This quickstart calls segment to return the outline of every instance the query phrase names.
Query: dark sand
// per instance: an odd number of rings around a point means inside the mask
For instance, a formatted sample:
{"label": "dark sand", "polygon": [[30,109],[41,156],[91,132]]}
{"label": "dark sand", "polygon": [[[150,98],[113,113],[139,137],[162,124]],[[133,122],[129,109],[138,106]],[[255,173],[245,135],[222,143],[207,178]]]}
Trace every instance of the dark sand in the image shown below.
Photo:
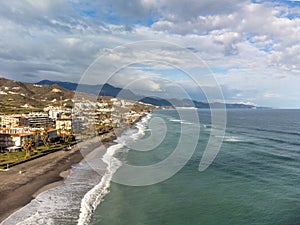
{"label": "dark sand", "polygon": [[[59,185],[63,183],[64,177],[68,176],[68,171],[72,165],[78,163],[83,160],[83,156],[102,144],[109,146],[116,137],[115,133],[119,134],[123,131],[119,129],[113,132],[105,134],[88,141],[80,143],[72,147],[71,151],[58,151],[22,164],[20,164],[11,168],[7,171],[0,171],[0,222],[2,221],[15,211],[29,203],[29,202],[41,192]],[[85,150],[84,154],[81,153]]]}

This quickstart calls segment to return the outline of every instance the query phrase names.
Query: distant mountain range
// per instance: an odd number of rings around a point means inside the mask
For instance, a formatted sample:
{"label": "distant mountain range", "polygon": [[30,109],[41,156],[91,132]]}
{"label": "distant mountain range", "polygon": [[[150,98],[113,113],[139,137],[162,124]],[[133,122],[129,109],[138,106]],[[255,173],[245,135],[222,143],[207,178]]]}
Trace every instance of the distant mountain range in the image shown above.
{"label": "distant mountain range", "polygon": [[42,85],[58,85],[64,88],[72,91],[76,91],[86,93],[93,94],[101,96],[107,96],[116,97],[122,95],[122,98],[126,99],[135,100],[139,99],[140,96],[135,95],[134,93],[129,90],[115,87],[109,84],[100,85],[96,85],[80,84],[69,82],[54,81],[48,80],[43,80],[35,84]]}
{"label": "distant mountain range", "polygon": [[[118,97],[131,100],[138,101],[158,106],[166,107],[170,107],[174,106],[179,107],[187,107],[206,108],[210,107],[209,103],[205,102],[201,102],[193,100],[193,101],[186,99],[162,99],[158,97],[147,97],[135,94],[131,91],[127,89],[118,88],[113,86],[109,84],[97,85],[79,84],[70,82],[66,82],[46,80],[43,80],[35,84],[42,85],[58,85],[64,88],[72,91],[76,91],[103,96],[107,96]],[[226,103],[226,108],[252,109],[257,107],[253,105],[243,104],[230,104]],[[212,103],[211,106],[216,108],[224,106],[221,103]]]}
{"label": "distant mountain range", "polygon": [[[9,113],[16,112],[14,113],[38,111],[50,105],[57,106],[62,105],[72,107],[73,103],[72,100],[76,91],[104,96],[118,97],[135,101],[139,101],[157,106],[166,107],[185,107],[208,108],[211,106],[215,108],[225,106],[220,103],[212,103],[210,106],[207,102],[193,101],[186,99],[163,99],[156,97],[147,97],[136,94],[129,90],[115,87],[109,84],[99,85],[86,85],[88,84],[79,85],[75,83],[45,80],[43,80],[35,84],[32,83],[20,82],[0,77],[0,113]],[[251,109],[256,107],[254,105],[240,104],[226,104],[226,108]]]}

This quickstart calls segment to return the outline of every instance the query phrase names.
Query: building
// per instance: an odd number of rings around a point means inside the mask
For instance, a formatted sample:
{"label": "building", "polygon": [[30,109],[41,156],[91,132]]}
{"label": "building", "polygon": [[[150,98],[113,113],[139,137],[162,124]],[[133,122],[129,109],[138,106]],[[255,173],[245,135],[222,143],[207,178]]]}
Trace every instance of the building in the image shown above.
{"label": "building", "polygon": [[58,110],[50,110],[49,113],[49,117],[54,120],[59,119],[63,113],[62,111]]}
{"label": "building", "polygon": [[46,108],[44,108],[44,111],[48,111],[49,117],[54,120],[59,119],[65,114],[71,114],[71,110],[63,107],[56,107],[50,106]]}
{"label": "building", "polygon": [[57,119],[56,122],[56,131],[57,129],[59,133],[66,133],[64,132],[68,131],[72,129],[72,119],[70,118],[60,118],[62,119]]}
{"label": "building", "polygon": [[[33,134],[34,130],[29,128],[23,127],[18,127],[16,128],[8,129],[8,128],[0,130],[0,149],[3,150],[12,147],[18,147],[18,148],[22,147],[22,143],[24,139],[30,138],[33,140],[35,139]],[[49,129],[48,131],[47,129],[48,137],[51,139],[55,139],[57,136],[57,130],[55,129]],[[39,135],[39,142],[41,141],[41,137]],[[45,131],[40,130],[43,132]]]}
{"label": "building", "polygon": [[57,129],[53,129],[55,128],[47,130],[48,136],[50,139],[54,139],[57,138]]}
{"label": "building", "polygon": [[9,134],[4,134],[0,133],[0,150],[3,150],[7,148],[8,147],[14,146],[15,144],[15,143],[11,135]]}
{"label": "building", "polygon": [[26,117],[28,126],[31,127],[42,127],[43,125],[50,124],[52,121],[48,114],[42,113],[29,113]]}
{"label": "building", "polygon": [[24,140],[28,138],[32,138],[30,139],[34,140],[34,137],[32,133],[23,133],[21,134],[11,134],[12,139],[14,143],[14,145],[12,146],[18,147],[22,147],[22,144],[23,140]]}
{"label": "building", "polygon": [[27,138],[32,138],[30,139],[34,140],[34,137],[32,133],[30,130],[23,128],[15,128],[11,129],[5,128],[7,129],[1,129],[0,132],[0,146],[1,150],[6,149],[10,147],[21,147],[22,145],[22,141]]}
{"label": "building", "polygon": [[22,126],[27,124],[27,121],[25,117],[21,115],[15,114],[17,115],[13,115],[1,116],[1,127],[11,128],[19,126]]}

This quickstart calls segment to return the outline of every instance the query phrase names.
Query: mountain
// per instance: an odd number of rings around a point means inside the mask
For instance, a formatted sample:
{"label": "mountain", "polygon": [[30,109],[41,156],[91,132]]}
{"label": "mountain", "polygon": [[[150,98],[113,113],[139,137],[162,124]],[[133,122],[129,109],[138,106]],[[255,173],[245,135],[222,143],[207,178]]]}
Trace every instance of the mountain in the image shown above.
{"label": "mountain", "polygon": [[[118,88],[113,86],[109,84],[97,85],[80,84],[69,82],[62,82],[58,81],[42,80],[36,84],[45,85],[43,84],[52,85],[56,84],[69,90],[76,91],[103,96],[107,96],[118,97],[135,101],[139,101],[157,106],[168,107],[176,106],[177,107],[189,107],[204,108],[208,108],[211,106],[215,108],[219,108],[225,106],[221,103],[213,103],[210,105],[206,102],[201,102],[193,100],[193,101],[186,99],[162,99],[158,97],[147,97],[135,94],[131,91],[127,89]],[[230,108],[251,109],[256,107],[253,105],[239,104],[226,104],[226,108]]]}
{"label": "mountain", "polygon": [[10,111],[30,111],[39,110],[49,105],[58,105],[62,104],[71,106],[74,92],[69,90],[62,87],[57,84],[45,85],[41,85],[23,82],[20,82],[3,78],[0,77],[0,102],[1,112]]}
{"label": "mountain", "polygon": [[[207,102],[192,101],[187,99],[162,99],[158,97],[147,97],[135,94],[129,90],[115,87],[109,84],[99,85],[76,84],[76,83],[45,80],[39,82],[35,84],[32,83],[20,82],[0,77],[0,101],[1,113],[10,113],[14,112],[18,113],[22,112],[39,111],[45,107],[50,105],[57,106],[62,105],[72,107],[72,100],[76,91],[104,96],[118,97],[131,100],[138,101],[162,107],[185,107],[208,108],[210,106]],[[239,104],[226,104],[226,108],[234,108],[247,109],[256,108],[253,105]],[[223,106],[221,103],[212,103],[211,106],[216,107],[217,108]]]}
{"label": "mountain", "polygon": [[96,85],[80,84],[69,82],[53,81],[47,80],[43,80],[35,84],[42,85],[52,85],[56,84],[64,88],[72,91],[76,91],[85,93],[98,95],[101,96],[107,96],[125,98],[123,99],[137,100],[142,96],[138,96],[129,90],[115,87],[109,84],[100,85]]}
{"label": "mountain", "polygon": [[75,91],[78,85],[79,84],[68,82],[53,81],[47,80],[43,80],[35,84],[42,85],[51,85],[56,84],[60,86],[65,88],[66,89],[70,90]]}

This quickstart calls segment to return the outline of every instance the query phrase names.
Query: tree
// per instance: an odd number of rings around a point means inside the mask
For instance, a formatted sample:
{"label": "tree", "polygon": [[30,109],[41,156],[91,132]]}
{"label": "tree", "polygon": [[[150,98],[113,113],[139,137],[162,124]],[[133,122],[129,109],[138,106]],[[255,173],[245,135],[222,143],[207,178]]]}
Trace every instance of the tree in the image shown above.
{"label": "tree", "polygon": [[50,145],[49,147],[49,137],[47,132],[46,131],[42,133],[41,138],[45,146],[49,149]]}
{"label": "tree", "polygon": [[66,131],[66,133],[64,141],[66,143],[69,145],[70,145],[70,143],[74,138],[74,131],[72,127],[70,130]]}
{"label": "tree", "polygon": [[33,145],[33,140],[31,138],[27,138],[23,140],[22,143],[22,147],[25,151],[26,155],[25,153],[25,159],[29,158],[31,157],[31,153],[30,151]]}
{"label": "tree", "polygon": [[38,144],[38,140],[39,136],[41,133],[42,132],[38,129],[36,129],[35,131],[34,129],[33,135],[34,135],[35,149],[36,151]]}

